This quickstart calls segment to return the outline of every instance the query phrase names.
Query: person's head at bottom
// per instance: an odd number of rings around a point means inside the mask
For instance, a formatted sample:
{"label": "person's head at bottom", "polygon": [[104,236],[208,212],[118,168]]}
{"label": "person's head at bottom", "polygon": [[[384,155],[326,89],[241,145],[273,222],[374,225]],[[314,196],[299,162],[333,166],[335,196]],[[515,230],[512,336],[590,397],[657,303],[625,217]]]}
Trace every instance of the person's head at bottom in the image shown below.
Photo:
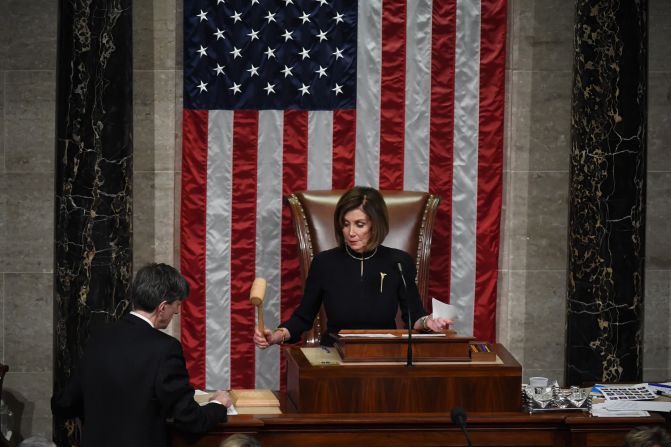
{"label": "person's head at bottom", "polygon": [[625,439],[624,447],[671,447],[671,438],[668,432],[661,427],[657,426],[652,427],[644,426],[633,428],[626,436]]}
{"label": "person's head at bottom", "polygon": [[260,447],[260,443],[253,437],[248,435],[242,434],[234,434],[225,439],[221,444],[220,447]]}
{"label": "person's head at bottom", "polygon": [[151,263],[144,266],[138,271],[133,282],[131,297],[133,310],[141,313],[149,319],[158,330],[167,328],[174,315],[178,314],[183,300],[189,296],[189,284],[181,274],[173,267],[166,264]]}

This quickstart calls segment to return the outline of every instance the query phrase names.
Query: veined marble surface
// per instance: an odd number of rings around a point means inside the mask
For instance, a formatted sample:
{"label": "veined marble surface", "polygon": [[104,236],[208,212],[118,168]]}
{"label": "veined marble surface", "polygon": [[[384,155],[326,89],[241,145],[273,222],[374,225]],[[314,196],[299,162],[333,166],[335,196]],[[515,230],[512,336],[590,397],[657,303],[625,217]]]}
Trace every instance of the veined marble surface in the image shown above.
{"label": "veined marble surface", "polygon": [[568,384],[575,385],[588,381],[611,382],[642,380],[642,329],[645,209],[647,104],[647,0],[613,3],[578,0],[575,30],[575,49],[569,191],[568,297],[566,367]]}
{"label": "veined marble surface", "polygon": [[[56,392],[62,387],[80,358],[90,331],[104,322],[119,318],[128,307],[127,296],[132,274],[132,79],[131,0],[106,0],[81,2],[62,2],[60,11],[57,118],[55,256],[54,279],[55,298],[54,327],[54,388]],[[56,420],[55,436],[62,442],[72,435],[72,428]]]}

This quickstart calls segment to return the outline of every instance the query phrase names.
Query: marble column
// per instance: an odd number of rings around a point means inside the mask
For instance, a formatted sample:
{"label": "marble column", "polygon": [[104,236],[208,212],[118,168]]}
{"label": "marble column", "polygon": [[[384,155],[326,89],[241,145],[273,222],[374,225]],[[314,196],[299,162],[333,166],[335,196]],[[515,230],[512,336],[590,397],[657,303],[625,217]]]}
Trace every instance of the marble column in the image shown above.
{"label": "marble column", "polygon": [[570,385],[591,382],[641,381],[642,377],[642,338],[646,162],[647,86],[647,0],[600,1],[576,0],[574,76],[572,100],[572,144],[570,158],[567,310],[566,381]]}
{"label": "marble column", "polygon": [[[57,97],[55,213],[54,306],[54,392],[58,392],[76,368],[91,330],[102,323],[120,317],[128,307],[127,295],[132,275],[132,77],[131,0],[60,0],[59,7]],[[59,446],[78,444],[74,424],[54,418],[54,436]]]}

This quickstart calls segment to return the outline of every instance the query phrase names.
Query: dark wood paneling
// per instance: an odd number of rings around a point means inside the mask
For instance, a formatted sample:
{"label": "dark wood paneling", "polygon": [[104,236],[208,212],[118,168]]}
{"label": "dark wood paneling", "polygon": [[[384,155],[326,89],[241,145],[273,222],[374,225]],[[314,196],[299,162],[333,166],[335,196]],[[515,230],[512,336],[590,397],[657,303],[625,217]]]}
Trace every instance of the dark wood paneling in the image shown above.
{"label": "dark wood paneling", "polygon": [[[496,344],[495,349],[502,363],[486,364],[419,365],[411,368],[400,365],[311,366],[299,348],[290,348],[287,353],[288,367],[288,395],[279,395],[283,415],[237,415],[203,437],[188,437],[172,431],[172,447],[219,447],[222,440],[233,433],[246,433],[254,436],[261,441],[263,447],[379,447],[410,446],[415,447],[466,446],[467,442],[459,427],[451,422],[450,411],[454,406],[465,407],[468,413],[468,429],[473,446],[502,447],[524,446],[545,447],[620,447],[628,430],[640,425],[666,425],[665,419],[658,415],[642,418],[596,418],[583,413],[563,412],[530,415],[521,411],[521,367],[502,346]],[[302,409],[297,412],[289,397]]]}
{"label": "dark wood paneling", "polygon": [[[315,414],[291,414],[260,416],[235,416],[228,422],[202,437],[187,437],[173,432],[173,447],[219,447],[220,442],[232,433],[246,433],[254,436],[261,441],[263,447],[352,447],[362,445],[369,447],[411,446],[416,447],[467,446],[464,435],[450,420],[450,416],[425,413],[415,414],[362,414],[319,415]],[[645,418],[593,418],[587,415],[575,415],[567,413],[546,415],[531,415],[519,413],[474,413],[468,416],[468,430],[474,446],[503,447],[521,446],[550,447],[572,446],[577,447],[592,447],[621,446],[628,431],[639,425],[664,425],[665,419],[657,415]]]}
{"label": "dark wood paneling", "polygon": [[290,348],[287,352],[287,389],[289,400],[297,412],[306,413],[404,412],[439,412],[448,413],[455,406],[462,407],[468,411],[488,412],[493,411],[518,411],[521,407],[521,366],[502,346],[496,345],[495,349],[503,363],[467,363],[421,364],[410,367],[400,364],[392,365],[368,364],[312,366],[299,348]]}

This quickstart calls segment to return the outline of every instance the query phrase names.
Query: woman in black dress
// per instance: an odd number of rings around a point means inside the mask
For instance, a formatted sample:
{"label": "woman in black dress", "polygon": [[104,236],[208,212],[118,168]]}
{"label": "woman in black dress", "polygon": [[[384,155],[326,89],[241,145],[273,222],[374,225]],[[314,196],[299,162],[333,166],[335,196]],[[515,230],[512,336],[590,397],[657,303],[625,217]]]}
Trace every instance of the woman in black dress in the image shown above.
{"label": "woman in black dress", "polygon": [[[299,305],[290,318],[273,331],[265,330],[263,334],[255,327],[254,341],[257,347],[264,349],[271,345],[299,341],[302,333],[312,327],[316,315],[323,303],[327,318],[327,334],[337,333],[340,329],[396,329],[395,317],[400,306],[403,321],[408,321],[408,307],[412,318],[413,329],[424,331],[442,332],[452,321],[441,318],[433,318],[424,310],[414,279],[416,275],[415,262],[407,252],[381,245],[389,229],[387,207],[380,192],[371,187],[354,187],[340,197],[334,213],[334,226],[338,247],[319,253],[313,258],[305,285],[304,295]],[[403,274],[407,280],[407,291],[397,265],[402,267]],[[331,337],[322,337],[322,344],[332,344]]]}

